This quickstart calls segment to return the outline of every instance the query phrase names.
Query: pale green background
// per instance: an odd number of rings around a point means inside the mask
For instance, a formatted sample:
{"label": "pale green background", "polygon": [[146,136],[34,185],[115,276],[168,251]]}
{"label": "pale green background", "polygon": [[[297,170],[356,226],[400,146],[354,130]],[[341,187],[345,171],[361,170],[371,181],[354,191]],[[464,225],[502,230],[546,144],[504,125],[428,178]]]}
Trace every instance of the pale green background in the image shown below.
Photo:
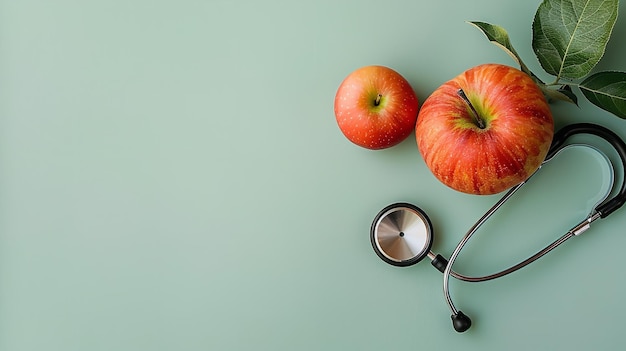
{"label": "pale green background", "polygon": [[[333,98],[341,79],[358,67],[375,63],[390,66],[408,78],[422,102],[437,86],[471,66],[486,62],[514,63],[465,20],[482,20],[506,26],[518,51],[533,70],[541,71],[530,47],[530,25],[539,1],[295,1],[1,0],[0,5],[0,351],[147,350],[495,350],[602,350],[624,348],[626,210],[621,210],[533,266],[504,279],[478,284],[451,282],[452,293],[459,308],[472,317],[476,326],[463,335],[453,331],[441,290],[441,275],[425,262],[409,268],[395,268],[380,261],[369,244],[369,228],[374,215],[389,202],[408,201],[421,206],[432,217],[438,235],[433,248],[447,256],[468,227],[497,199],[459,194],[438,183],[424,165],[412,137],[395,148],[375,152],[356,147],[344,138],[334,121]],[[487,274],[516,262],[556,238],[585,215],[587,198],[595,196],[602,180],[593,167],[595,159],[583,156],[562,158],[481,231],[459,258],[457,270],[470,274]],[[626,123],[581,100],[580,108],[561,103],[552,106],[557,124],[593,120],[626,137]],[[626,18],[620,18],[600,68],[626,70]]]}

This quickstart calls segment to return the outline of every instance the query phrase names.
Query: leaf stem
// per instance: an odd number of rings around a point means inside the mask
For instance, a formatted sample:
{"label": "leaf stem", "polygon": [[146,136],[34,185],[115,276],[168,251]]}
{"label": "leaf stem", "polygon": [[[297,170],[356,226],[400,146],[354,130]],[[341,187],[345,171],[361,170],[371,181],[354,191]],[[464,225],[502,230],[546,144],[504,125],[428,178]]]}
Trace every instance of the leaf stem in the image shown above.
{"label": "leaf stem", "polygon": [[556,80],[555,78],[555,81],[551,83],[545,84],[543,85],[550,86],[557,86],[562,85],[564,84],[559,81],[561,80],[557,78]]}
{"label": "leaf stem", "polygon": [[477,111],[471,103],[469,99],[465,93],[462,88],[461,88],[457,90],[457,93],[470,109],[474,118],[474,120],[479,129],[484,129],[486,126],[484,120],[482,119]]}

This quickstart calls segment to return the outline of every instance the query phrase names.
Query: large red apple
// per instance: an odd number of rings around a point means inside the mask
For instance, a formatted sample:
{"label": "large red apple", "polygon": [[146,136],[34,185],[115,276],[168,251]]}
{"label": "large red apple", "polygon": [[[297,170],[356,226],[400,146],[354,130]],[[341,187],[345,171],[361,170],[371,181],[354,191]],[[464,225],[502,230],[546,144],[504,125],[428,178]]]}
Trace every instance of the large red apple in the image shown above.
{"label": "large red apple", "polygon": [[396,145],[408,137],[414,131],[418,110],[418,100],[410,84],[397,72],[387,67],[381,66],[366,66],[356,70],[346,77],[337,90],[334,102],[334,109],[337,123],[343,134],[352,142],[362,147],[370,149],[382,149]]}
{"label": "large red apple", "polygon": [[523,182],[539,168],[547,153],[553,137],[554,126],[550,108],[541,90],[529,76],[520,70],[500,64],[484,64],[470,69],[442,85],[429,96],[421,108],[416,125],[416,141],[426,164],[436,178],[451,188],[468,194],[495,194]]}

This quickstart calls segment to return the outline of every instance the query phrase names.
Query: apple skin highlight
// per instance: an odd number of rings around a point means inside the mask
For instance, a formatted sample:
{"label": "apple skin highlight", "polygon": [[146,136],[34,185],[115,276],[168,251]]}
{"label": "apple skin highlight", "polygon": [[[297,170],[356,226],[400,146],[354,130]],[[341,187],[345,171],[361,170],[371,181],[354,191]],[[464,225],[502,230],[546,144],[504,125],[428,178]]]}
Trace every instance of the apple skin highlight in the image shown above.
{"label": "apple skin highlight", "polygon": [[[470,69],[442,85],[425,100],[419,113],[415,129],[417,145],[427,166],[436,178],[449,187],[458,191],[470,194],[486,195],[499,193],[528,179],[540,166],[547,154],[554,134],[554,123],[549,106],[541,90],[527,74],[515,68],[498,64],[484,64]],[[470,106],[459,96],[459,89],[463,90],[474,108],[485,123],[485,129],[478,128]]]}

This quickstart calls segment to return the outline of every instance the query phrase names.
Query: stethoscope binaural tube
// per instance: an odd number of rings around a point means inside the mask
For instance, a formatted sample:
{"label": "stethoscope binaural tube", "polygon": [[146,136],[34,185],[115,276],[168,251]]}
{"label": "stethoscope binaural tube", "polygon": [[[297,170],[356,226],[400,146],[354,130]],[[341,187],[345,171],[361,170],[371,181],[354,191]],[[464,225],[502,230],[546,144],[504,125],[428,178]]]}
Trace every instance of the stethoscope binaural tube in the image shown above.
{"label": "stethoscope binaural tube", "polygon": [[496,273],[478,277],[470,277],[455,272],[452,267],[462,248],[483,223],[487,220],[527,182],[522,183],[512,188],[488,211],[470,229],[461,240],[448,260],[441,256],[430,251],[433,238],[433,227],[427,215],[419,207],[406,203],[398,203],[387,206],[377,214],[371,226],[370,237],[372,246],[377,255],[384,261],[395,266],[409,266],[429,257],[432,265],[444,274],[443,292],[452,313],[451,317],[455,331],[463,332],[470,328],[472,320],[454,306],[449,291],[449,276],[468,282],[480,282],[495,279],[516,271],[537,260],[569,239],[586,231],[595,220],[604,218],[626,203],[626,176],[623,180],[621,187],[613,198],[606,200],[614,189],[612,164],[606,155],[590,145],[565,145],[565,141],[570,137],[577,134],[590,134],[598,136],[609,142],[619,155],[623,169],[626,173],[626,144],[613,132],[598,125],[586,123],[567,125],[555,134],[551,147],[543,164],[548,162],[565,149],[581,146],[594,150],[603,157],[610,174],[610,181],[606,193],[594,206],[588,217],[572,228],[565,234],[522,262]]}
{"label": "stethoscope binaural tube", "polygon": [[[554,242],[527,259],[508,269],[490,276],[489,279],[494,279],[516,271],[537,260],[570,238],[576,236],[589,229],[591,223],[600,218],[605,218],[626,203],[626,176],[623,176],[621,188],[614,197],[597,205],[587,218],[572,228],[565,234]],[[483,223],[494,213],[518,190],[526,183],[524,182],[509,190],[465,235],[454,250],[444,271],[444,278],[443,289],[446,300],[452,313],[451,318],[456,332],[463,332],[470,328],[471,324],[470,318],[457,309],[452,301],[449,291],[449,278],[452,273],[452,267],[462,248]],[[587,123],[579,123],[566,126],[555,133],[552,144],[544,163],[549,162],[565,145],[565,141],[570,137],[577,134],[590,134],[598,136],[605,140],[615,149],[619,156],[622,164],[622,168],[626,173],[626,145],[622,139],[609,129],[595,124]]]}
{"label": "stethoscope binaural tube", "polygon": [[[561,128],[554,136],[552,144],[547,156],[545,160],[550,160],[563,146],[566,140],[570,137],[577,134],[589,134],[598,136],[607,141],[616,151],[621,161],[624,172],[626,173],[626,143],[616,134],[612,131],[602,126],[589,123],[576,123]],[[619,192],[611,199],[597,206],[595,210],[599,213],[601,218],[605,218],[626,203],[626,175],[625,175]]]}

